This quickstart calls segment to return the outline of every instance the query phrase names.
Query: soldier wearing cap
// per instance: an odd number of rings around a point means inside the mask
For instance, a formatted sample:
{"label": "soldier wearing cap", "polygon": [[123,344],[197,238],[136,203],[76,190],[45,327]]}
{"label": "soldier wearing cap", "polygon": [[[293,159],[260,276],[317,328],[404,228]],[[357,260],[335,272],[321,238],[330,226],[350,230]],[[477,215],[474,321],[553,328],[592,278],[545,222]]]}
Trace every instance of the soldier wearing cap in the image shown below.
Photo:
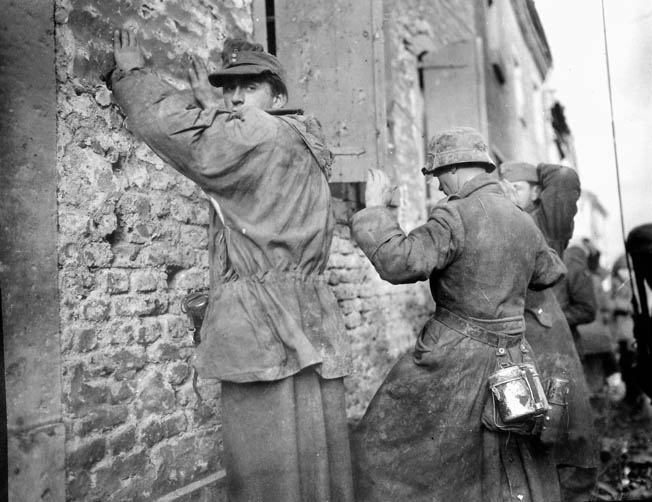
{"label": "soldier wearing cap", "polygon": [[[544,379],[559,377],[570,381],[570,391],[568,397],[568,429],[554,449],[562,490],[562,497],[565,502],[587,500],[596,481],[599,464],[598,442],[593,422],[593,414],[589,400],[590,394],[569,325],[559,300],[568,296],[564,294],[565,284],[561,283],[553,290],[527,292],[525,313],[527,338],[534,350],[538,367]],[[501,177],[513,186],[516,192],[516,203],[530,214],[552,248],[562,257],[572,235],[577,204],[581,191],[579,176],[574,169],[554,164],[540,164],[536,166],[525,162],[505,162],[500,167]]]}
{"label": "soldier wearing cap", "polygon": [[577,202],[581,193],[579,177],[574,169],[554,164],[541,164],[537,166],[524,162],[506,162],[500,165],[500,173],[501,177],[511,183],[516,192],[518,205],[532,216],[551,247],[562,257],[563,252],[572,236],[573,232],[573,219],[577,211]]}
{"label": "soldier wearing cap", "polygon": [[[175,169],[197,183],[211,200],[209,235],[210,301],[201,330],[202,338],[193,363],[201,377],[221,380],[221,420],[229,502],[267,501],[272,502],[330,501],[351,502],[353,495],[350,457],[342,377],[350,372],[350,356],[343,320],[336,301],[322,275],[327,265],[334,225],[327,175],[332,157],[324,142],[319,124],[314,118],[284,109],[287,99],[286,76],[278,60],[259,45],[240,40],[225,40],[221,69],[208,75],[204,65],[195,62],[189,74],[192,93],[176,90],[146,69],[134,34],[128,31],[115,32],[114,51],[117,68],[112,77],[114,97],[126,115],[130,129]],[[224,108],[220,107],[211,85],[223,88]]]}
{"label": "soldier wearing cap", "polygon": [[471,128],[454,128],[437,135],[428,145],[428,164],[422,172],[435,176],[447,197],[433,208],[426,223],[405,235],[388,207],[392,192],[387,176],[377,170],[369,173],[366,191],[366,208],[354,215],[352,226],[353,236],[383,279],[396,284],[429,280],[436,311],[419,334],[414,351],[400,358],[377,391],[352,438],[357,501],[499,501],[524,500],[538,502],[559,501],[559,485],[552,457],[530,437],[502,431],[484,417],[491,404],[487,378],[501,365],[530,361],[529,346],[523,337],[524,326],[523,313],[527,288],[547,289],[563,277],[564,267],[556,253],[550,249],[531,219],[506,197],[493,171],[495,167],[482,136]]}

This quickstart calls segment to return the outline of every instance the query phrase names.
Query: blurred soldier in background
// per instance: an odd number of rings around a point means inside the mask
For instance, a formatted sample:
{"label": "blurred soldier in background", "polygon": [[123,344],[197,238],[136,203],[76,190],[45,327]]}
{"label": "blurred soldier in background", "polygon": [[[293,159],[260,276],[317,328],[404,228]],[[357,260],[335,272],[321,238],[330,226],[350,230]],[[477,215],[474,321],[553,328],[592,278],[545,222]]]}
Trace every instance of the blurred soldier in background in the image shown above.
{"label": "blurred soldier in background", "polygon": [[[579,333],[577,329],[578,325],[590,323],[595,319],[597,311],[597,304],[592,277],[588,265],[589,254],[590,250],[582,242],[578,243],[569,247],[564,251],[563,260],[567,268],[567,273],[562,286],[555,289],[557,297],[570,329],[577,347],[580,343]],[[581,355],[581,350],[577,350]]]}
{"label": "blurred soldier in background", "polygon": [[[553,377],[563,377],[571,382],[568,398],[568,431],[567,440],[554,447],[564,502],[590,500],[590,493],[596,483],[599,460],[598,444],[589,399],[590,395],[581,364],[566,318],[553,291],[549,289],[542,291],[528,291],[525,310],[526,328],[526,338],[531,344],[544,380]],[[506,162],[501,165],[500,174],[514,189],[516,203],[530,214],[552,248],[562,257],[572,235],[574,226],[573,218],[577,212],[577,202],[581,193],[579,177],[574,169],[557,165],[545,164],[534,165],[523,162]],[[561,283],[555,289],[564,288],[565,284]]]}
{"label": "blurred soldier in background", "polygon": [[[608,274],[600,266],[600,252],[587,237],[570,244],[564,255],[564,261],[568,269],[566,293],[569,299],[581,298],[575,303],[589,305],[595,300],[595,319],[590,322],[571,323],[567,308],[564,310],[575,340],[577,349],[582,361],[590,391],[599,403],[604,395],[605,382],[607,387],[606,397],[612,402],[617,402],[623,399],[625,392],[625,385],[622,380],[610,331],[611,318],[613,313],[612,302],[602,286],[603,274]],[[592,296],[582,285],[586,275],[592,288]]]}
{"label": "blurred soldier in background", "polygon": [[[617,311],[620,315],[616,319],[619,330],[618,335],[623,340],[620,344],[622,370],[627,372],[627,379],[631,381],[631,390],[628,383],[627,402],[639,418],[652,418],[652,410],[649,397],[652,396],[652,321],[648,296],[652,282],[652,224],[642,224],[629,231],[626,242],[626,251],[631,260],[633,276],[636,284],[631,284],[629,271],[624,257],[614,264],[614,276],[615,285],[620,284],[614,292],[617,302]],[[633,321],[632,332],[628,331],[631,321]],[[627,318],[627,311],[631,312],[632,319]],[[626,300],[627,296],[630,302],[628,311]],[[633,332],[633,341],[630,337]]]}

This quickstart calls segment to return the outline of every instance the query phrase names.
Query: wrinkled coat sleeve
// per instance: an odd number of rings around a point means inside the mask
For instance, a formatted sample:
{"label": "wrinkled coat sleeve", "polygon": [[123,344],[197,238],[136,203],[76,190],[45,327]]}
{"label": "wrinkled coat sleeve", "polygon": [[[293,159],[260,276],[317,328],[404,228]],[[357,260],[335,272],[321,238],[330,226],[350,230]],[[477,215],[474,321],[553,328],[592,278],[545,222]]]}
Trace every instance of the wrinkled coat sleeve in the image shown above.
{"label": "wrinkled coat sleeve", "polygon": [[434,208],[427,222],[406,235],[400,227],[391,211],[384,207],[373,207],[362,210],[354,215],[352,223],[353,237],[383,279],[394,284],[409,283],[426,280],[434,270],[444,269],[454,258],[464,239],[464,229],[460,216],[452,207],[443,204]]}
{"label": "wrinkled coat sleeve", "polygon": [[593,281],[586,262],[586,257],[581,250],[571,247],[565,252],[564,261],[568,271],[565,283],[566,294],[560,304],[568,323],[571,327],[592,322],[596,318],[597,304]]}
{"label": "wrinkled coat sleeve", "polygon": [[[249,155],[271,143],[276,134],[278,123],[274,118],[260,110],[246,108],[239,114],[230,114],[215,108],[203,109],[197,106],[191,91],[179,91],[148,70],[134,70],[114,78],[113,91],[115,99],[127,117],[127,126],[167,163],[203,187],[216,188],[216,181],[231,181],[235,171],[252,164],[242,161]],[[240,171],[237,176],[248,175]]]}
{"label": "wrinkled coat sleeve", "polygon": [[538,226],[543,233],[549,245],[561,256],[573,234],[574,222],[574,217],[577,212],[577,202],[581,192],[580,181],[577,173],[573,168],[550,164],[539,164],[537,168],[542,187],[540,198],[540,203],[532,214]]}
{"label": "wrinkled coat sleeve", "polygon": [[566,268],[563,262],[559,257],[555,250],[548,246],[544,239],[543,235],[539,234],[540,237],[535,244],[539,247],[535,259],[535,267],[534,272],[528,287],[533,290],[540,290],[548,288],[555,285],[565,277],[566,272]]}

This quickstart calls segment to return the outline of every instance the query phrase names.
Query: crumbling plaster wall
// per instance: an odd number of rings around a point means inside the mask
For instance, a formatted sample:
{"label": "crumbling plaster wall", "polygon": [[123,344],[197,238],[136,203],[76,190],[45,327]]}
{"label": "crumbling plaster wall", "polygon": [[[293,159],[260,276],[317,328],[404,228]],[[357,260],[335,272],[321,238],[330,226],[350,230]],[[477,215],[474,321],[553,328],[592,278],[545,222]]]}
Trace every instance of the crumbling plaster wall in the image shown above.
{"label": "crumbling plaster wall", "polygon": [[403,202],[400,213],[400,220],[404,228],[410,229],[426,220],[426,190],[423,176],[420,171],[425,164],[425,146],[436,131],[425,131],[424,113],[437,114],[438,110],[425,110],[419,79],[419,58],[428,53],[435,53],[448,44],[475,37],[475,9],[480,0],[439,0],[435,2],[424,0],[405,0],[397,1],[385,0],[385,16],[387,95],[389,134],[389,157],[400,184]]}

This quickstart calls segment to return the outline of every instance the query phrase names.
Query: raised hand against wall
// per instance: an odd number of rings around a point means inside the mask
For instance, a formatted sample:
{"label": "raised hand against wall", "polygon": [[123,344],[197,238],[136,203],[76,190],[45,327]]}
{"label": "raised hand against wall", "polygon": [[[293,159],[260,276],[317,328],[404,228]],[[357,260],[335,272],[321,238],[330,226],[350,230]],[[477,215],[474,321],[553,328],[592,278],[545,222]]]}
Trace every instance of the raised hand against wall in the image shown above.
{"label": "raised hand against wall", "polygon": [[141,68],[145,66],[145,60],[140,48],[137,37],[134,31],[129,29],[122,29],[120,30],[115,30],[113,38],[114,56],[117,68],[123,71],[128,71],[137,68]]}
{"label": "raised hand against wall", "polygon": [[366,207],[379,206],[389,206],[392,200],[397,187],[392,185],[389,178],[385,172],[377,169],[369,169],[367,179],[365,194],[365,203]]}
{"label": "raised hand against wall", "polygon": [[205,109],[219,104],[219,100],[216,95],[215,88],[210,83],[208,79],[208,71],[205,63],[193,57],[191,58],[192,66],[188,71],[188,77],[195,99],[200,106]]}

